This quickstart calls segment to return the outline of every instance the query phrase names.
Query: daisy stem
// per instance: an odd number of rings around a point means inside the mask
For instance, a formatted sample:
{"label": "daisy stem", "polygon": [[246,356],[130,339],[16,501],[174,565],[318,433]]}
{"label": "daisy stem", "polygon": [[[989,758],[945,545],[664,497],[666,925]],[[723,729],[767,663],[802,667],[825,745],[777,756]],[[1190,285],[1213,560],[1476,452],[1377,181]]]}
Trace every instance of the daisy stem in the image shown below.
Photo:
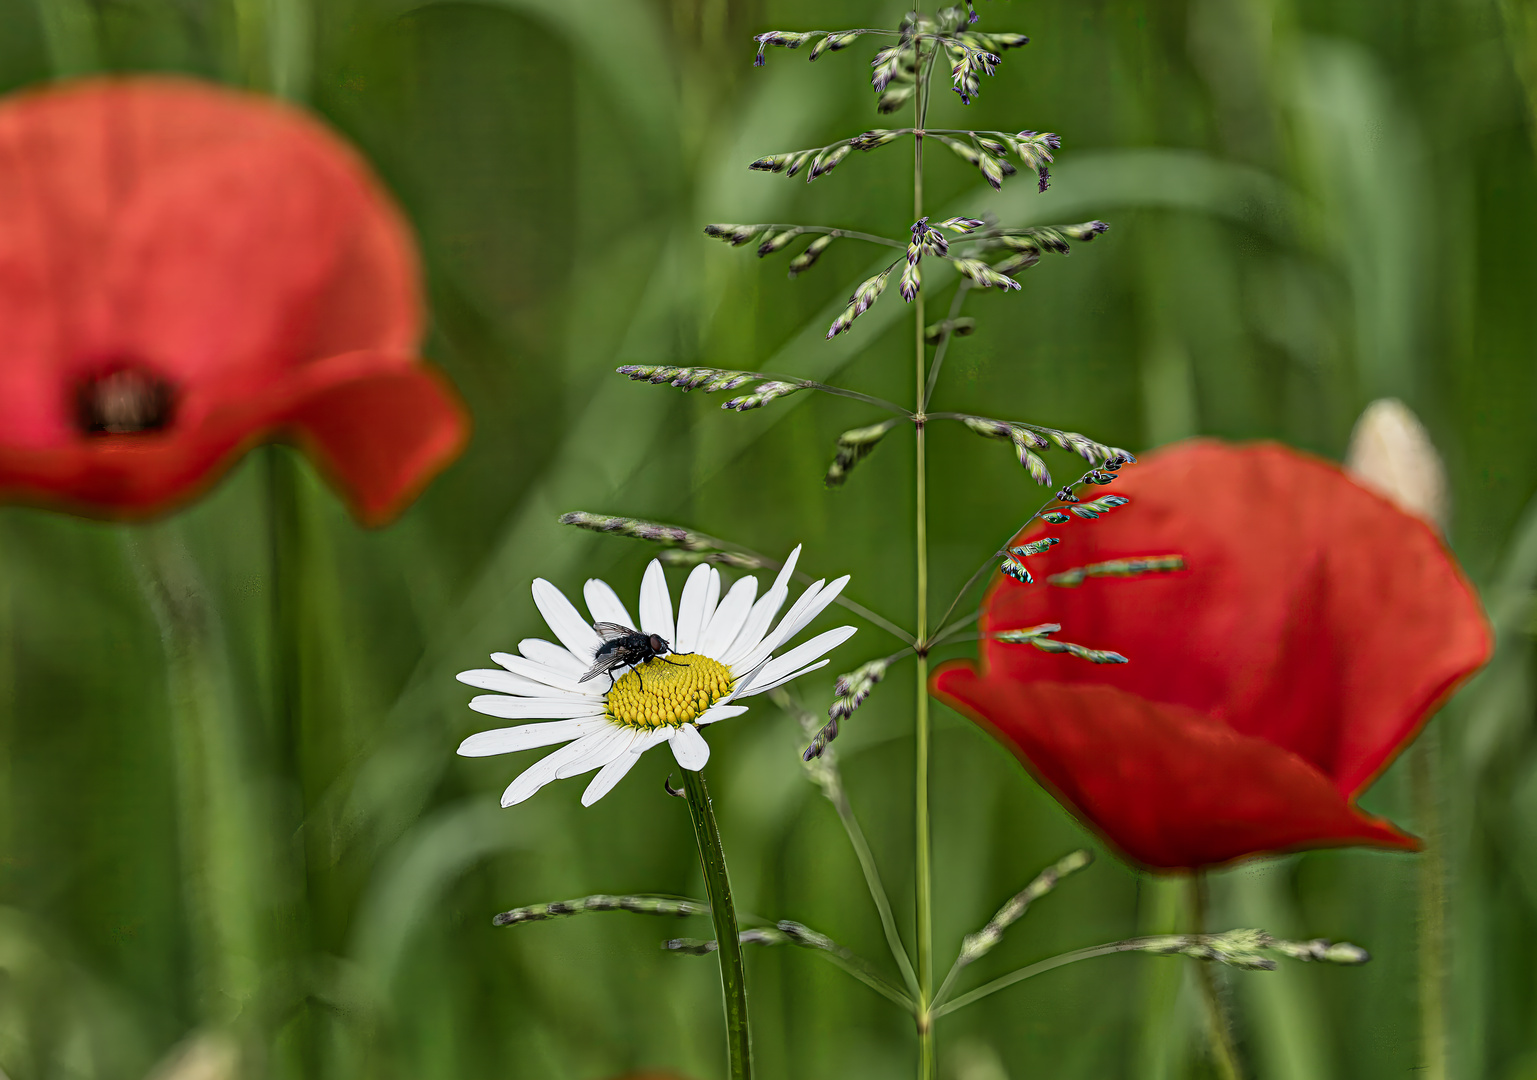
{"label": "daisy stem", "polygon": [[744,963],[723,849],[710,798],[702,772],[683,769],[684,786],[699,853],[718,949],[724,1003],[730,1080],[748,1080],[751,1075],[751,1051]]}
{"label": "daisy stem", "polygon": [[[920,289],[914,299],[915,327],[915,397],[916,469],[915,492],[916,601],[915,797],[916,961],[919,990],[917,1029],[920,1047],[920,1080],[931,1080],[935,1075],[935,1049],[931,1006],[933,982],[931,851],[929,792],[930,717],[928,689],[928,581],[925,407],[927,388],[925,325],[925,293]],[[921,71],[915,99],[916,124],[913,181],[915,221],[923,218],[923,134],[929,95],[929,80],[938,46],[931,50],[926,63],[920,43],[914,65]]]}
{"label": "daisy stem", "polygon": [[[1222,1080],[1243,1080],[1243,1075],[1223,1004],[1219,996],[1212,963],[1208,961],[1201,961],[1196,964],[1197,975],[1208,1018],[1210,1046],[1215,1067]],[[1197,870],[1189,879],[1191,913],[1194,934],[1206,934],[1208,897],[1205,873]]]}

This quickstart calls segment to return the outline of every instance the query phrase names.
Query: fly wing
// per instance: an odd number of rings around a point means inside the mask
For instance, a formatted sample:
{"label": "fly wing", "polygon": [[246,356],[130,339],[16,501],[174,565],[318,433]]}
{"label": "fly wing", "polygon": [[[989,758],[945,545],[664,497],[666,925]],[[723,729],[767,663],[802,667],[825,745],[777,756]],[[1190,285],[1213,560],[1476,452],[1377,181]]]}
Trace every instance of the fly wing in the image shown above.
{"label": "fly wing", "polygon": [[585,682],[625,665],[625,659],[617,653],[610,653],[599,657],[595,663],[578,682]]}
{"label": "fly wing", "polygon": [[620,624],[609,622],[597,622],[592,625],[593,630],[604,640],[609,640],[618,637],[638,634],[638,631]]}

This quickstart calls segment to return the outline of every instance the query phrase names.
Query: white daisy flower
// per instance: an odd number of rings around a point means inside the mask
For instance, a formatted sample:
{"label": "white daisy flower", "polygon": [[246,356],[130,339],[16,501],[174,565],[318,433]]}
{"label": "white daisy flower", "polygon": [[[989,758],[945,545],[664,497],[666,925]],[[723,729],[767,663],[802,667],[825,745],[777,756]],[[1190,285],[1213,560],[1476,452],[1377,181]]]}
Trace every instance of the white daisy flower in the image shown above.
{"label": "white daisy flower", "polygon": [[[796,547],[768,591],[758,599],[758,579],[744,575],[721,599],[721,574],[708,564],[695,567],[684,587],[676,617],[662,565],[653,559],[640,586],[638,624],[612,588],[600,579],[587,580],[584,590],[590,621],[550,582],[537,578],[532,585],[533,600],[560,644],[536,638],[521,641],[518,655],[498,653],[491,657],[502,668],[465,671],[456,676],[462,683],[493,692],[473,698],[470,708],[502,719],[546,721],[484,731],[466,738],[457,751],[462,756],[489,756],[566,743],[525,770],[506,788],[501,801],[504,808],[524,801],[549,782],[598,770],[581,799],[589,806],[611,790],[648,749],[667,741],[680,767],[697,772],[708,760],[709,748],[699,728],[747,712],[736,700],[759,694],[828,664],[823,656],[855,633],[850,625],[829,630],[777,656],[773,655],[839,596],[849,577],[813,583],[774,627],[769,627],[788,598],[788,584],[801,549]],[[603,641],[595,623],[610,623],[661,638],[664,651],[612,679],[594,659]]]}

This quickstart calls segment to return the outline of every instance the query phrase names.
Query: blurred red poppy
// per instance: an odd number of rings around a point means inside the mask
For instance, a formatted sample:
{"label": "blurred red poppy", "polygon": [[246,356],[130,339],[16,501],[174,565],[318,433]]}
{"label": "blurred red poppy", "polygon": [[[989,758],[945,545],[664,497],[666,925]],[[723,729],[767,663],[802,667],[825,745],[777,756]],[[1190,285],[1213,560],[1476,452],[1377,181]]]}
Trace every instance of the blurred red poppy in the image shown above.
{"label": "blurred red poppy", "polygon": [[277,102],[180,78],[134,77],[90,80],[13,96],[0,109],[0,497],[119,517],[155,515],[200,492],[249,447],[276,437],[294,438],[312,454],[367,523],[380,522],[399,510],[462,449],[468,415],[444,377],[416,358],[423,311],[414,247],[405,222],[358,156],[319,123]]}
{"label": "blurred red poppy", "polygon": [[[934,675],[933,689],[941,699],[991,729],[1068,807],[1132,860],[1154,869],[1196,868],[1258,853],[1355,844],[1413,849],[1418,843],[1387,822],[1359,811],[1353,800],[1411,739],[1436,706],[1488,658],[1492,642],[1479,602],[1430,526],[1355,483],[1330,464],[1272,444],[1233,446],[1200,439],[1172,447],[1125,471],[1116,486],[1132,503],[1100,520],[1026,529],[1020,541],[1059,534],[1064,542],[1026,561],[1040,583],[1028,586],[1000,578],[983,603],[984,634],[1060,622],[1062,639],[1128,655],[1125,665],[1095,665],[1021,645],[983,639],[980,674],[970,662],[947,665]],[[1051,575],[1116,559],[1182,555],[1185,570],[1127,578],[1091,575],[1072,587],[1047,584]]]}

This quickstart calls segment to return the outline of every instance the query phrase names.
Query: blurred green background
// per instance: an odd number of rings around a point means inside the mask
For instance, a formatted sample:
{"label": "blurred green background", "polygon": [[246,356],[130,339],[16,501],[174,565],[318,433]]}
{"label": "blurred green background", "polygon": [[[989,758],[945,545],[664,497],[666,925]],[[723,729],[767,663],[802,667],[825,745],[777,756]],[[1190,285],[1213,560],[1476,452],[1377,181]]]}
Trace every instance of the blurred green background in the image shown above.
{"label": "blurred green background", "polygon": [[[496,795],[526,759],[457,760],[452,749],[481,723],[452,675],[541,630],[527,581],[545,575],[573,594],[593,574],[632,595],[649,551],[555,526],[568,508],[674,519],[775,554],[803,540],[812,573],[854,573],[850,595],[909,623],[911,454],[897,434],[839,491],[820,485],[837,431],[876,419],[849,402],[803,395],[744,416],[610,374],[617,363],[702,363],[828,378],[902,401],[911,396],[908,313],[890,296],[834,344],[820,339],[871,251],[839,243],[803,278],[701,236],[706,221],[804,220],[896,234],[911,221],[907,159],[894,149],[854,158],[813,186],[745,169],[756,155],[818,145],[876,124],[864,45],[818,60],[779,50],[753,69],[751,33],[895,23],[903,8],[869,0],[485,0],[0,0],[0,88],[99,71],[175,70],[303,100],[360,145],[404,205],[422,241],[434,323],[425,353],[452,373],[477,418],[470,450],[390,529],[363,532],[295,452],[253,452],[205,501],[171,520],[133,528],[0,508],[0,1065],[11,1078],[603,1078],[639,1066],[717,1076],[723,1044],[715,961],[662,954],[661,938],[709,929],[617,913],[493,931],[496,910],[601,891],[701,892],[685,807],[661,794],[665,754],[650,755],[612,796],[584,811],[574,782],[501,812]],[[1496,662],[1435,724],[1449,845],[1453,1077],[1537,1079],[1537,758],[1530,636],[1537,565],[1536,213],[1531,104],[1537,97],[1537,4],[1530,0],[979,0],[984,28],[1029,32],[967,114],[966,127],[1055,130],[1065,138],[1048,194],[1022,178],[995,195],[956,157],[933,152],[929,204],[947,213],[991,209],[1010,225],[1108,219],[1108,236],[1024,274],[1024,293],[969,300],[979,331],[953,347],[937,405],[1048,422],[1139,450],[1194,433],[1275,438],[1338,458],[1359,409],[1383,394],[1404,398],[1428,424],[1454,482],[1453,544],[1485,594],[1501,638]],[[1357,941],[1377,957],[1365,969],[1290,968],[1230,978],[1239,1037],[1254,1074],[1267,1080],[1398,1077],[1418,1067],[1414,858],[1344,850],[1269,861],[1222,873],[1213,885],[1216,922]],[[940,1028],[946,1079],[1203,1077],[1207,1068],[1184,960],[1125,955],[1062,970],[990,998]],[[832,811],[800,773],[798,724],[766,703],[712,733],[711,774],[741,909],[806,922],[880,961],[881,934]],[[988,737],[941,709],[935,739],[936,932],[941,961],[1041,866],[1088,839]],[[878,997],[802,950],[749,956],[762,1076],[845,1079],[912,1074],[912,1026]],[[933,436],[935,595],[944,599],[1037,499],[1009,451],[955,428]],[[899,666],[835,744],[904,925],[911,919],[911,668]],[[1169,891],[1105,858],[1036,908],[973,976],[1170,923]],[[835,674],[892,649],[868,627],[795,692],[820,712]],[[1414,828],[1401,765],[1377,783],[1365,805]],[[960,102],[941,93],[936,122],[961,125]]]}

